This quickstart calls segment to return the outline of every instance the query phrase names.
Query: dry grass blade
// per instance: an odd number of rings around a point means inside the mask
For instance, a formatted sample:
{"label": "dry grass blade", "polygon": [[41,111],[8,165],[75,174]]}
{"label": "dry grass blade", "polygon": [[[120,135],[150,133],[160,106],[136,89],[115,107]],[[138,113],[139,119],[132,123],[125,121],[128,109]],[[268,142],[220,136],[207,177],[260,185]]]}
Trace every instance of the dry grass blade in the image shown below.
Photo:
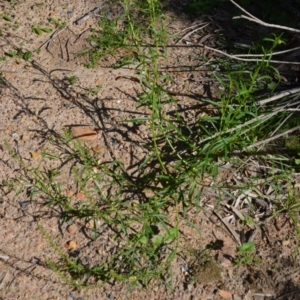
{"label": "dry grass blade", "polygon": [[242,124],[238,125],[223,132],[220,132],[216,133],[209,137],[199,141],[196,145],[200,145],[221,135],[221,134],[225,134],[230,133],[248,126],[251,125],[255,126],[254,127],[259,125],[260,124],[255,125],[258,121],[265,122],[270,119],[274,116],[280,112],[284,110],[285,109],[280,109],[282,110],[277,110],[272,112],[272,113],[261,115],[254,119],[252,119]]}
{"label": "dry grass blade", "polygon": [[259,142],[255,143],[248,147],[249,148],[255,147],[269,143],[269,142],[277,139],[283,136],[285,136],[295,131],[300,130],[300,126],[297,126],[284,132],[276,135],[274,136]]}
{"label": "dry grass blade", "polygon": [[276,298],[276,300],[294,299],[298,299],[296,298],[298,297],[300,293],[300,289],[292,292],[286,293],[285,294],[281,296]]}
{"label": "dry grass blade", "polygon": [[239,246],[243,245],[242,244],[240,238],[240,236],[235,232],[236,231],[232,229],[229,223],[225,220],[215,211],[214,212],[214,213],[220,220],[225,226],[227,229],[231,234],[234,239]]}
{"label": "dry grass blade", "polygon": [[208,22],[207,23],[201,24],[199,24],[204,26],[198,27],[190,32],[186,34],[179,40],[175,43],[175,45],[179,43],[180,42],[185,39],[192,34],[197,31],[203,29],[212,23]]}

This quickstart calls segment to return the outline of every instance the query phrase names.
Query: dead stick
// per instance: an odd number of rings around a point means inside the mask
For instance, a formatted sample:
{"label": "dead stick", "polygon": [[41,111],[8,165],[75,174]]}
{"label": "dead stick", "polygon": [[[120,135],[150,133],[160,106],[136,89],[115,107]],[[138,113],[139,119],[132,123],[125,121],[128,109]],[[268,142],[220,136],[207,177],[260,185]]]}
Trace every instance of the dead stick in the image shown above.
{"label": "dead stick", "polygon": [[100,10],[101,10],[102,7],[97,7],[95,8],[86,14],[82,17],[81,17],[72,23],[75,25],[78,25],[85,21],[89,18],[94,15]]}
{"label": "dead stick", "polygon": [[65,45],[67,56],[67,62],[71,61],[70,60],[70,57],[68,49],[69,39],[70,38],[68,38]]}
{"label": "dead stick", "polygon": [[64,59],[64,56],[62,47],[60,38],[58,36],[59,41],[59,43],[61,54],[61,58]]}
{"label": "dead stick", "polygon": [[38,49],[40,49],[46,45],[55,37],[60,33],[68,27],[64,27],[64,28],[59,29],[54,32],[50,37],[50,38],[43,43]]}

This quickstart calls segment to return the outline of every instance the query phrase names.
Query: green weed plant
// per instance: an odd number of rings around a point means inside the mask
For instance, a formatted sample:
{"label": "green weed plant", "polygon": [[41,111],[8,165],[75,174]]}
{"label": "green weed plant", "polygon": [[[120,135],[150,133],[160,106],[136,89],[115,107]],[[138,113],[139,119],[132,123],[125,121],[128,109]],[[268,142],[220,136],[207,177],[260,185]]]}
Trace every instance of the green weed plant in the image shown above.
{"label": "green weed plant", "polygon": [[[282,39],[275,38],[267,41],[269,45],[262,60],[254,63],[243,63],[226,59],[215,59],[210,65],[213,71],[216,65],[220,71],[213,73],[220,86],[219,100],[205,99],[208,106],[213,107],[213,112],[200,115],[194,124],[189,124],[178,111],[173,117],[166,113],[168,105],[175,104],[177,100],[164,89],[160,82],[170,79],[160,71],[159,60],[167,57],[166,49],[168,34],[164,24],[164,16],[159,1],[153,0],[144,1],[122,0],[124,13],[117,19],[103,18],[99,24],[99,29],[94,29],[88,40],[92,46],[85,52],[88,67],[96,66],[100,58],[106,55],[113,55],[117,49],[134,49],[136,61],[128,60],[127,64],[134,64],[140,76],[140,82],[142,89],[137,106],[149,108],[150,113],[147,118],[133,118],[125,121],[126,123],[146,125],[152,140],[144,145],[149,154],[138,166],[138,179],[128,174],[124,169],[122,162],[116,158],[106,162],[100,162],[81,142],[72,140],[69,132],[53,141],[56,151],[50,152],[46,150],[42,153],[41,165],[30,167],[6,144],[11,154],[19,163],[24,172],[15,183],[2,182],[6,185],[20,192],[26,188],[32,201],[42,200],[44,206],[60,207],[62,223],[78,220],[83,222],[94,221],[92,239],[98,239],[97,221],[106,226],[111,238],[117,246],[107,258],[95,266],[84,265],[78,258],[71,258],[62,251],[52,237],[41,227],[41,232],[61,257],[60,263],[48,261],[48,265],[65,280],[77,286],[89,286],[98,282],[110,282],[123,281],[135,286],[146,286],[153,280],[165,280],[171,273],[170,265],[180,251],[180,221],[186,218],[186,213],[189,208],[203,209],[200,204],[203,188],[207,187],[203,179],[208,177],[217,178],[220,166],[229,163],[238,168],[248,159],[252,158],[268,164],[278,173],[272,177],[272,184],[279,187],[284,177],[293,172],[289,159],[272,147],[260,149],[252,145],[267,138],[284,120],[285,128],[290,126],[289,122],[285,121],[289,113],[284,110],[277,111],[272,105],[264,106],[257,105],[261,93],[271,96],[279,82],[279,73],[269,62],[268,54],[274,50]],[[64,192],[69,180],[61,168],[44,170],[41,166],[43,160],[59,160],[63,166],[71,164],[68,174],[81,192],[85,194],[86,201],[74,203]],[[296,218],[299,208],[297,195],[291,190],[289,200],[278,206],[280,211],[287,211],[297,227],[298,222]],[[247,185],[231,186],[227,182],[209,186],[219,193],[230,193],[231,189],[243,191],[257,185],[254,180]],[[249,252],[253,251],[253,245],[248,243],[239,248],[241,262],[248,262]],[[170,223],[169,211],[170,207],[175,215],[175,223]],[[268,180],[271,174],[262,174],[259,179]],[[73,84],[73,77],[68,77],[69,83]],[[162,139],[165,143],[164,147],[160,146]],[[144,191],[151,191],[150,196]],[[64,154],[59,154],[62,148]]]}

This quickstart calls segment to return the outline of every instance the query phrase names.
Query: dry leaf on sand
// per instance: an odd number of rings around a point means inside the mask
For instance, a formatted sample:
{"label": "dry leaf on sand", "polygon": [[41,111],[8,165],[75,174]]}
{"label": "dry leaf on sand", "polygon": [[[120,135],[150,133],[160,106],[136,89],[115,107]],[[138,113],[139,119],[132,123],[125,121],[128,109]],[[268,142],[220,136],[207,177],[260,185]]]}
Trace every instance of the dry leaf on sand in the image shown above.
{"label": "dry leaf on sand", "polygon": [[228,300],[232,300],[232,294],[230,292],[223,290],[219,290],[219,294],[223,299]]}
{"label": "dry leaf on sand", "polygon": [[77,231],[77,226],[74,224],[70,225],[67,227],[67,232],[69,233],[73,233]]}
{"label": "dry leaf on sand", "polygon": [[72,250],[77,248],[77,243],[75,241],[71,240],[72,241],[68,241],[65,245],[65,248],[68,250]]}
{"label": "dry leaf on sand", "polygon": [[81,192],[79,192],[75,194],[75,198],[78,200],[85,200],[86,198],[85,194]]}
{"label": "dry leaf on sand", "polygon": [[79,139],[83,141],[91,141],[96,139],[97,137],[97,132],[94,130],[88,127],[72,127],[71,130],[72,136],[75,138]]}
{"label": "dry leaf on sand", "polygon": [[41,153],[39,152],[30,152],[31,157],[34,159],[40,159],[41,157]]}

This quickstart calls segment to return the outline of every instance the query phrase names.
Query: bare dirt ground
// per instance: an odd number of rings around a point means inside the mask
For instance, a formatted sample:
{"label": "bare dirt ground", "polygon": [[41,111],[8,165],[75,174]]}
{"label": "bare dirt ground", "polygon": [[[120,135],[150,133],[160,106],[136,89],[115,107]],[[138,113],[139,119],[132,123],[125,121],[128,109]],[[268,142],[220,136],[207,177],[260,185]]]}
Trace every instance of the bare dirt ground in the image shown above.
{"label": "bare dirt ground", "polygon": [[[122,125],[120,121],[139,116],[147,116],[148,110],[136,108],[137,94],[140,89],[139,84],[127,78],[137,76],[131,68],[115,69],[109,67],[116,58],[109,57],[92,70],[84,67],[85,59],[76,55],[89,46],[85,41],[86,31],[97,23],[97,18],[91,18],[78,25],[72,24],[75,20],[101,4],[96,0],[85,1],[81,0],[67,1],[57,0],[45,1],[25,0],[12,4],[7,1],[0,2],[0,14],[11,16],[12,22],[0,20],[1,35],[0,56],[19,47],[27,51],[35,51],[49,38],[50,34],[36,35],[30,27],[42,21],[46,22],[49,17],[65,20],[68,26],[28,62],[19,57],[8,58],[0,64],[0,70],[2,74],[0,106],[0,180],[8,180],[16,176],[21,171],[4,144],[5,139],[29,165],[37,165],[42,149],[46,148],[51,137],[62,134],[65,128],[80,125],[98,130],[95,138],[88,142],[88,146],[98,152],[102,160],[110,160],[112,155],[121,160],[126,168],[130,166],[132,156],[142,157],[146,154],[138,144],[147,137],[142,128],[138,130]],[[205,211],[192,210],[188,212],[189,220],[200,228],[201,234],[183,222],[181,227],[183,238],[181,249],[203,249],[221,240],[221,245],[211,250],[221,271],[220,275],[209,275],[212,268],[192,270],[197,282],[191,282],[185,271],[188,255],[177,258],[173,264],[173,280],[166,285],[154,283],[145,289],[131,288],[123,283],[99,285],[93,289],[77,289],[66,283],[44,263],[45,259],[58,260],[58,255],[41,234],[38,225],[42,225],[51,235],[58,245],[67,252],[66,242],[75,240],[81,257],[94,264],[109,248],[109,239],[104,232],[95,242],[87,236],[92,226],[81,222],[62,224],[58,211],[50,211],[36,203],[29,202],[25,190],[18,194],[3,187],[0,200],[0,299],[85,299],[154,299],[217,299],[300,299],[299,253],[292,223],[283,213],[258,229],[253,237],[256,247],[256,264],[236,266],[232,261],[236,254],[236,243],[224,225],[213,212],[218,198],[208,193],[202,200]],[[171,68],[178,62],[188,66],[195,65],[197,56],[208,55],[198,48],[179,47],[170,49],[168,61],[161,63],[166,71],[174,77],[174,83],[166,88],[175,95],[182,108],[186,108],[191,118],[201,110],[199,103],[202,97],[213,97],[213,83],[205,72],[177,71]],[[186,17],[179,17],[170,12],[170,22],[168,26],[171,32],[177,32],[189,26],[192,22]],[[237,222],[231,225],[237,232],[245,230],[252,236],[252,231]],[[79,80],[71,86],[65,78],[75,75]],[[71,181],[68,193],[76,193]],[[47,165],[55,167],[55,162],[49,160]],[[226,209],[221,214],[226,218]]]}

